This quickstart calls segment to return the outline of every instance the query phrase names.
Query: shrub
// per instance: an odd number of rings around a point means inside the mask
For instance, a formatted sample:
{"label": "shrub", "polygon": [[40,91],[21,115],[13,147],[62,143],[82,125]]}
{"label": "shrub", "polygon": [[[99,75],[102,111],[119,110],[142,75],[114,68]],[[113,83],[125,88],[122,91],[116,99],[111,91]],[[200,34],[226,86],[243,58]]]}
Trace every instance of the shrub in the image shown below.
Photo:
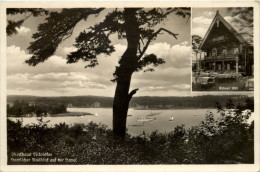
{"label": "shrub", "polygon": [[[8,164],[23,164],[21,163],[15,163],[10,161],[12,152],[48,152],[53,154],[53,157],[62,158],[77,158],[77,163],[69,162],[61,164],[209,164],[254,163],[254,123],[248,125],[246,121],[251,114],[243,115],[242,110],[236,107],[235,113],[231,114],[218,105],[217,105],[220,116],[217,120],[212,112],[207,113],[204,120],[197,126],[186,129],[184,125],[175,127],[173,131],[169,133],[159,133],[156,131],[149,134],[144,133],[138,136],[127,135],[124,142],[114,142],[112,135],[112,131],[102,124],[96,124],[92,122],[86,125],[82,124],[77,124],[70,126],[64,123],[56,124],[53,128],[48,128],[46,124],[40,119],[38,124],[22,126],[21,121],[15,122],[7,120]],[[229,107],[234,108],[235,106],[229,101],[227,105]]]}

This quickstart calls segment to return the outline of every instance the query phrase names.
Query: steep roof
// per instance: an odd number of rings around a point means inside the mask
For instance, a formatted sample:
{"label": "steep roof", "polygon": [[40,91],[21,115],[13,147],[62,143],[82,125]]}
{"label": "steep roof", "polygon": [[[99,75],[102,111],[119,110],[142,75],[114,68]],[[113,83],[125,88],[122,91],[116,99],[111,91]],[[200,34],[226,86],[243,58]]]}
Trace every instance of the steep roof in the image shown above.
{"label": "steep roof", "polygon": [[237,38],[239,42],[243,44],[250,45],[243,37],[243,36],[234,29],[224,18],[220,15],[218,9],[215,16],[213,19],[212,24],[211,22],[210,26],[207,31],[199,47],[200,50],[204,45],[204,44],[206,41],[214,25],[217,21],[217,20],[221,21],[228,30]]}

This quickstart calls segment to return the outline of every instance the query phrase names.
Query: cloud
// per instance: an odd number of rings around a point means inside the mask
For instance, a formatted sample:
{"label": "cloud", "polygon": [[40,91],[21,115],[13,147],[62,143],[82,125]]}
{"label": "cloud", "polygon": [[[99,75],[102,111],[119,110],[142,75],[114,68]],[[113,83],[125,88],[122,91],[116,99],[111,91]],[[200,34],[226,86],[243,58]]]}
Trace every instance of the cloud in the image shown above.
{"label": "cloud", "polygon": [[188,41],[185,41],[180,44],[182,46],[188,46],[189,45]]}
{"label": "cloud", "polygon": [[89,81],[64,81],[62,84],[63,86],[73,88],[91,88],[102,89],[106,89],[106,86],[101,84]]}
{"label": "cloud", "polygon": [[186,44],[185,46],[185,41],[184,43],[175,45],[171,47],[170,52],[170,58],[172,62],[172,66],[176,68],[185,68],[190,67],[190,58],[191,47]]}
{"label": "cloud", "polygon": [[29,57],[28,54],[25,53],[25,51],[20,49],[20,47],[17,47],[14,45],[7,47],[7,61],[10,57],[11,58],[14,56],[19,56],[16,58],[20,58],[24,59],[28,57]]}
{"label": "cloud", "polygon": [[63,47],[62,50],[65,55],[66,53],[66,55],[71,53],[72,52],[76,51],[78,49],[75,47]]}
{"label": "cloud", "polygon": [[239,28],[241,28],[241,25],[238,23],[234,21],[238,20],[242,20],[238,17],[240,16],[233,16],[235,17],[229,16],[225,16],[224,18],[228,23],[232,25],[235,30],[236,28],[236,31],[239,31]]}
{"label": "cloud", "polygon": [[210,11],[205,11],[203,14],[209,17],[213,17],[215,13]]}
{"label": "cloud", "polygon": [[19,28],[17,26],[16,28],[16,32],[17,30],[18,34],[22,35],[26,35],[27,33],[31,32],[30,28],[27,28],[23,26]]}
{"label": "cloud", "polygon": [[230,16],[225,16],[224,19],[229,23],[231,23],[232,22],[234,18]]}
{"label": "cloud", "polygon": [[[8,47],[7,48],[7,74],[24,73],[35,73],[33,74],[39,73],[56,72],[60,72],[65,70],[69,70],[70,66],[66,64],[66,60],[63,57],[55,55],[51,56],[46,62],[42,63],[40,63],[35,67],[30,66],[24,62],[28,59],[33,55],[28,54],[23,50],[19,47],[13,45]],[[84,68],[83,65],[82,68]]]}
{"label": "cloud", "polygon": [[[203,14],[206,16],[202,16],[194,17],[192,20],[193,27],[192,28],[192,32],[193,36],[194,34],[198,35],[202,37],[204,37],[204,36],[212,21],[212,16],[211,18],[207,18],[210,17],[210,12],[204,12]],[[207,16],[209,17],[206,17]]]}
{"label": "cloud", "polygon": [[[147,95],[152,96],[158,96],[158,93],[161,96],[185,96],[190,95],[190,84],[178,84],[174,85],[167,85],[153,86],[149,86],[141,87],[139,91]],[[137,95],[139,93],[138,91]]]}
{"label": "cloud", "polygon": [[58,81],[64,81],[71,80],[69,81],[80,80],[88,80],[88,79],[85,75],[77,73],[45,73],[43,74],[39,74],[32,76],[32,79],[37,80],[41,80]]}
{"label": "cloud", "polygon": [[212,20],[212,18],[208,18],[203,16],[198,16],[200,17],[194,17],[192,20],[192,21],[194,24],[203,25],[207,25],[207,26],[211,24]]}
{"label": "cloud", "polygon": [[25,60],[29,58],[31,56],[27,54],[26,55],[25,51],[20,49],[20,47],[17,47],[13,45],[8,47],[7,48],[7,59],[6,57],[7,63],[7,73],[10,73],[18,71],[20,72],[20,68],[24,65]]}
{"label": "cloud", "polygon": [[[87,64],[81,61],[74,64],[66,64],[66,59],[62,56],[58,55],[54,55],[45,62],[33,67],[29,66],[23,62],[31,56],[19,47],[15,46],[11,46],[7,48],[7,78],[8,86],[7,84],[8,93],[14,94],[51,95],[60,95],[64,94],[69,95],[100,95],[113,96],[114,94],[115,84],[110,81],[113,77],[113,73],[115,70],[115,66],[118,66],[118,61],[126,49],[126,46],[121,44],[116,44],[115,47],[116,51],[110,56],[102,55],[98,56],[99,65],[94,68],[83,68]],[[165,59],[166,63],[155,68],[155,72],[146,72],[148,73],[138,72],[133,75],[131,87],[140,88],[142,95],[159,94],[162,92],[169,91],[168,94],[176,91],[180,93],[183,92],[178,87],[173,85],[190,84],[190,66],[191,62],[189,42],[185,41],[183,42],[172,46],[166,42],[153,44],[148,48],[147,53],[154,53],[159,57]],[[65,49],[69,51],[69,48]]]}
{"label": "cloud", "polygon": [[147,54],[152,53],[153,53],[159,57],[160,58],[164,58],[166,62],[166,66],[165,64],[164,67],[168,66],[176,68],[186,68],[190,66],[190,49],[191,47],[189,46],[187,41],[184,41],[184,42],[172,46],[169,44],[165,42],[163,43],[156,43],[150,46],[149,47],[147,50]]}
{"label": "cloud", "polygon": [[165,90],[165,87],[161,86],[156,87],[152,86],[147,86],[142,88],[139,90],[144,91],[152,91]]}
{"label": "cloud", "polygon": [[202,37],[202,39],[205,35],[207,31],[207,28],[203,27],[196,27],[192,28],[192,35],[198,35]]}
{"label": "cloud", "polygon": [[162,96],[177,95],[184,94],[183,92],[190,90],[188,86],[190,84],[191,62],[190,50],[191,48],[188,42],[184,40],[184,42],[172,46],[167,43],[156,43],[152,45],[148,48],[147,53],[154,53],[159,57],[165,59],[166,63],[158,66],[154,72],[147,72],[143,73],[143,72],[134,73],[132,81],[131,89],[140,88],[140,92],[146,95],[156,95],[160,94]]}
{"label": "cloud", "polygon": [[[57,85],[62,85],[61,80],[67,80],[75,83],[75,79],[83,80],[80,88],[92,88],[97,90],[106,88],[104,86],[114,87],[114,83],[110,82],[113,77],[113,73],[117,64],[118,66],[118,60],[121,56],[127,47],[119,44],[115,46],[116,51],[111,56],[101,55],[98,57],[99,65],[94,68],[84,68],[88,64],[80,60],[78,63],[71,64],[67,64],[66,60],[63,56],[53,55],[47,60],[43,63],[39,63],[37,66],[33,67],[25,63],[25,60],[32,57],[19,47],[14,45],[7,47],[7,75],[11,77],[10,80],[14,76],[20,76],[20,74],[30,74],[30,78],[29,75],[28,78],[32,79],[34,82],[38,81],[42,84],[35,83],[32,85],[28,85],[9,84],[8,90],[13,85],[12,89],[16,88],[21,90],[21,87],[28,88],[30,89],[32,87],[38,89],[38,93],[51,87],[48,84],[56,85],[55,87],[60,88],[62,87],[58,86]],[[80,73],[85,75],[76,75],[76,73]],[[47,83],[46,87],[41,87]],[[28,76],[24,75],[21,77],[26,77]],[[73,91],[71,87],[70,91]],[[92,94],[95,94],[94,90]],[[69,85],[68,81],[66,84]],[[25,82],[27,81],[23,80]]]}
{"label": "cloud", "polygon": [[190,84],[180,84],[176,85],[173,85],[172,87],[179,90],[188,90],[192,87],[191,86]]}
{"label": "cloud", "polygon": [[139,90],[144,91],[161,91],[159,90],[166,91],[175,91],[173,90],[177,91],[176,90],[182,91],[186,91],[190,90],[191,87],[190,84],[177,84],[175,85],[169,85],[153,86],[149,86],[143,87]]}
{"label": "cloud", "polygon": [[22,89],[37,90],[42,90],[40,89],[59,91],[69,89],[67,88],[74,89],[88,88],[99,89],[105,89],[106,87],[105,85],[91,81],[83,74],[79,73],[74,73],[70,74],[64,73],[52,73],[40,74],[36,75],[27,73],[22,73],[24,74],[17,74],[9,75],[7,78],[8,84],[7,88],[10,89],[17,89],[24,90]]}

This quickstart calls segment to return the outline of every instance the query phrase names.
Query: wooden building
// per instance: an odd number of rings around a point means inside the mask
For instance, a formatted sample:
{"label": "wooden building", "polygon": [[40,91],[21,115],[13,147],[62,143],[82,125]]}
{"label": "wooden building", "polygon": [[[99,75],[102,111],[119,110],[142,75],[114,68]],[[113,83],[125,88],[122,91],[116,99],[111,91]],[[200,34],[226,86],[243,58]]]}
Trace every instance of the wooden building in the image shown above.
{"label": "wooden building", "polygon": [[205,71],[224,72],[231,72],[240,73],[245,76],[249,76],[253,75],[253,67],[254,63],[253,59],[253,46],[244,38],[242,34],[238,33],[217,11],[215,16],[202,41],[199,48],[200,49],[205,52],[205,58],[201,62],[203,67]]}

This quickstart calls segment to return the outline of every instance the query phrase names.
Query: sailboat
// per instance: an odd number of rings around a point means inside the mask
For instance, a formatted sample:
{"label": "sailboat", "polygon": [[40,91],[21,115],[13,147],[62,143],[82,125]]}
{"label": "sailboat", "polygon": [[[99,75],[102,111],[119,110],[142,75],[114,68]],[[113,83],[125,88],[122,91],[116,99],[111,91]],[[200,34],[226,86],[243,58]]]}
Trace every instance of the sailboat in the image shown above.
{"label": "sailboat", "polygon": [[173,121],[174,119],[174,117],[172,115],[170,119],[169,120],[169,121]]}
{"label": "sailboat", "polygon": [[96,112],[94,116],[97,117],[98,117],[98,113]]}

